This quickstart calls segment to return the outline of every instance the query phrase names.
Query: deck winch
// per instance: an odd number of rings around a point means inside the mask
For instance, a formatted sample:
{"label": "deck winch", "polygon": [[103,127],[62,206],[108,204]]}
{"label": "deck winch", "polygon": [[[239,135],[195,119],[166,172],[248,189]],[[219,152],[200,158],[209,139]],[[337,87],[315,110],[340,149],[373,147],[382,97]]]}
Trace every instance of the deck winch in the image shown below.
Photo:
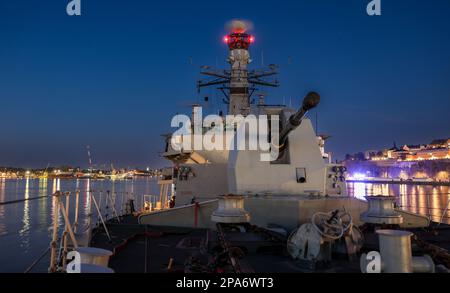
{"label": "deck winch", "polygon": [[309,264],[309,267],[315,267],[316,264],[331,262],[333,253],[346,254],[349,258],[353,258],[363,245],[363,237],[361,232],[357,227],[353,225],[353,220],[351,216],[348,212],[341,210],[336,210],[328,213],[319,212],[314,214],[310,223],[306,223],[292,233],[288,240],[287,247],[288,251],[292,258],[300,260]]}

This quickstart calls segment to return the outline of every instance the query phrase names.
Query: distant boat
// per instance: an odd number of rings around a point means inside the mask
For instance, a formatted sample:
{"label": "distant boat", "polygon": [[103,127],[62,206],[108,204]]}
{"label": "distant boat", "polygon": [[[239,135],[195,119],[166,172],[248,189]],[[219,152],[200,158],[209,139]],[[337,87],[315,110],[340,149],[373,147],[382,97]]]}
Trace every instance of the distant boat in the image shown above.
{"label": "distant boat", "polygon": [[132,180],[134,178],[132,174],[127,172],[128,173],[118,173],[106,175],[106,179],[107,178],[114,181],[115,180]]}
{"label": "distant boat", "polygon": [[434,182],[434,180],[430,178],[411,178],[413,179],[409,179],[409,181],[418,182]]}
{"label": "distant boat", "polygon": [[80,179],[90,179],[94,178],[95,174],[91,173],[87,173],[79,172],[77,174],[76,172],[76,177]]}
{"label": "distant boat", "polygon": [[74,177],[74,173],[70,171],[66,171],[56,170],[52,173],[51,173],[50,177],[55,178],[72,178]]}

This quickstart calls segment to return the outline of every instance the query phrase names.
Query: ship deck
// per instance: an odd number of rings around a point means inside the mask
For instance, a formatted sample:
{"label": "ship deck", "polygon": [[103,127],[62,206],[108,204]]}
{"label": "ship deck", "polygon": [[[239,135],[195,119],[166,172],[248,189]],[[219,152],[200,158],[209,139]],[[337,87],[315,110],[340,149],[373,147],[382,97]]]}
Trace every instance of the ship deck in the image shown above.
{"label": "ship deck", "polygon": [[[211,231],[204,229],[150,226],[138,224],[137,218],[132,216],[125,216],[119,224],[109,220],[107,227],[113,240],[109,241],[103,228],[98,228],[94,230],[91,246],[107,249],[114,253],[110,260],[110,267],[117,273],[155,273],[186,272],[187,264],[186,260],[194,258],[206,268],[206,264],[211,260],[211,255],[207,253],[204,246],[205,240],[211,238]],[[313,268],[308,264],[293,260],[284,252],[279,253],[246,253],[245,257],[239,260],[242,272],[271,273],[307,273],[311,272],[334,273],[360,273],[358,256],[351,261],[346,258],[340,259],[333,258],[332,263],[326,266]],[[441,249],[450,250],[450,225],[440,225],[439,230],[435,229],[431,232],[423,229],[412,231],[430,246],[437,245]],[[435,253],[433,246],[429,254]],[[417,249],[417,245],[413,244],[413,249]],[[192,267],[192,261],[188,264]]]}

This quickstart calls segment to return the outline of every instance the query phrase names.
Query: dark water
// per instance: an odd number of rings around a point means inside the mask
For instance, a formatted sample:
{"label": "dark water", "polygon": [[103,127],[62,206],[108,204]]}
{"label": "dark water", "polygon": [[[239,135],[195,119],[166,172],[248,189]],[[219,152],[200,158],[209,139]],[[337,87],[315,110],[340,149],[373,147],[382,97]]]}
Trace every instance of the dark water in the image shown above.
{"label": "dark water", "polygon": [[[40,199],[5,205],[0,205],[0,272],[22,272],[49,247],[52,233],[52,220],[55,208],[55,201],[52,196]],[[79,228],[87,227],[87,216],[91,208],[89,200],[88,191],[92,193],[101,204],[102,214],[112,216],[112,204],[109,204],[109,210],[106,210],[106,191],[110,191],[111,197],[115,202],[115,207],[118,214],[122,210],[122,196],[134,196],[137,206],[142,205],[142,195],[151,195],[160,194],[155,180],[148,178],[125,181],[105,181],[50,179],[8,180],[0,179],[0,202],[3,202],[49,195],[58,190],[65,191],[71,191],[80,190],[79,204],[80,208],[79,215]],[[48,267],[48,255],[32,272],[45,272]],[[74,215],[75,196],[71,196],[70,204],[72,213],[68,216],[73,221]],[[63,230],[63,222],[61,212],[59,221],[60,227],[59,231]],[[93,223],[97,221],[94,207],[92,207]]]}
{"label": "dark water", "polygon": [[[52,229],[51,225],[56,203],[51,196],[46,198],[6,205],[0,205],[0,272],[22,272],[48,248],[51,238]],[[154,179],[138,179],[131,181],[107,181],[42,179],[18,180],[8,180],[0,179],[0,202],[10,201],[49,195],[57,190],[68,191],[80,190],[80,208],[79,225],[84,228],[87,224],[87,216],[91,208],[88,199],[88,190],[101,202],[102,214],[112,217],[112,209],[106,210],[106,191],[109,190],[115,202],[116,211],[120,214],[122,207],[122,200],[124,195],[133,196],[139,208],[142,204],[142,196],[159,194],[158,187]],[[380,184],[349,183],[349,193],[361,199],[366,195],[392,195],[397,197],[397,202],[406,210],[429,216],[435,221],[440,221],[449,199],[449,187],[415,186]],[[47,255],[32,272],[47,272],[49,256]],[[444,217],[444,222],[450,223],[449,212]],[[75,198],[71,196],[70,206],[72,212]],[[63,222],[60,215],[60,231],[62,231]],[[97,221],[94,216],[93,223]],[[69,216],[73,219],[73,213]],[[98,194],[102,190],[102,195]]]}

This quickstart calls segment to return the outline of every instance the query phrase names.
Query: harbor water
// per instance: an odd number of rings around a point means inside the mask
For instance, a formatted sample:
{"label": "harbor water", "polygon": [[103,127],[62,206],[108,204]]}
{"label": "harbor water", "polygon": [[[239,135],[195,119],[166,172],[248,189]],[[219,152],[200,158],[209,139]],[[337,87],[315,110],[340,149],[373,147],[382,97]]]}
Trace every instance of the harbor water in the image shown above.
{"label": "harbor water", "polygon": [[[79,190],[79,226],[81,230],[88,225],[88,213],[94,214],[92,220],[94,224],[98,222],[95,210],[90,206],[89,195],[93,195],[100,204],[102,214],[108,218],[115,216],[113,207],[119,215],[124,207],[123,201],[131,196],[135,201],[136,208],[141,208],[143,201],[143,195],[158,195],[159,191],[156,179],[144,178],[123,181],[94,180],[31,179],[13,180],[0,179],[0,272],[23,272],[48,249],[51,239],[53,214],[55,209],[55,198],[47,196],[58,190],[65,191],[72,191]],[[389,195],[397,197],[397,204],[403,209],[428,216],[434,221],[441,221],[450,223],[450,213],[444,213],[450,199],[448,186],[401,185],[389,184],[348,183],[349,194],[362,199],[368,195]],[[46,255],[30,272],[46,272],[50,256]],[[70,196],[71,211],[70,218],[73,219],[74,196]],[[64,223],[60,216],[60,231],[62,231]],[[24,199],[31,199],[33,200],[20,201]]]}
{"label": "harbor water", "polygon": [[350,183],[347,183],[349,195],[365,200],[365,196],[376,196],[380,195],[387,196],[395,196],[397,206],[404,210],[423,215],[429,217],[432,221],[450,224],[450,212],[447,208],[449,207],[450,193],[449,186],[441,186],[416,184],[381,184],[357,182]]}

